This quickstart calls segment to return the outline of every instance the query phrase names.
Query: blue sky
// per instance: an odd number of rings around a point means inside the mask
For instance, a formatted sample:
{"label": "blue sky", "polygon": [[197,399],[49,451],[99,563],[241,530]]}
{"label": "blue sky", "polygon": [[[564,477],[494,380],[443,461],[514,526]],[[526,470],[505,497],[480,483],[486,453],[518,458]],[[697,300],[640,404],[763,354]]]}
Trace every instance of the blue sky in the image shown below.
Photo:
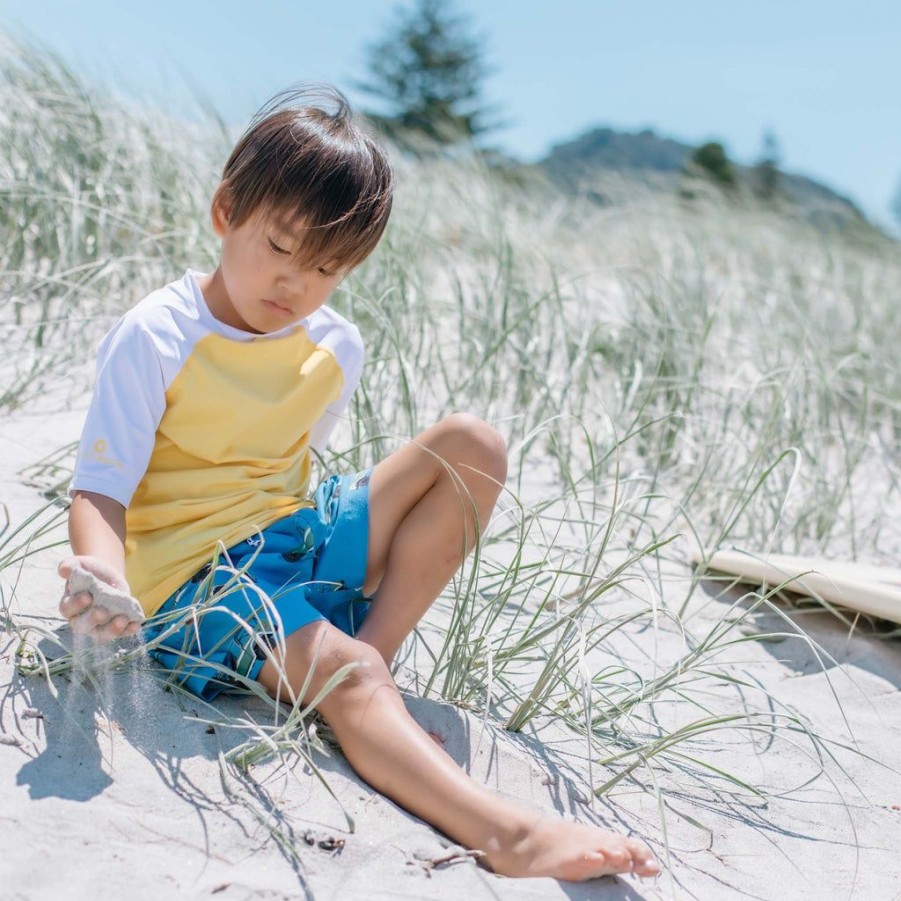
{"label": "blue sky", "polygon": [[[498,104],[509,124],[494,141],[521,159],[537,159],[553,143],[566,140],[597,124],[632,130],[649,126],[662,134],[693,143],[719,138],[734,158],[747,163],[758,155],[764,130],[773,129],[781,145],[784,167],[822,180],[858,201],[873,218],[889,221],[889,202],[901,180],[901,4],[895,0],[781,0],[617,0],[487,0],[459,0],[454,4],[484,35],[494,74],[486,84],[486,100]],[[190,105],[183,98],[191,89],[203,93],[229,122],[243,123],[266,98],[296,80],[329,80],[360,100],[351,83],[363,73],[364,48],[390,23],[396,3],[370,0],[318,3],[299,0],[155,0],[135,4],[121,0],[0,0],[0,29],[28,34],[60,53],[75,69],[112,88],[165,105],[182,116]]]}

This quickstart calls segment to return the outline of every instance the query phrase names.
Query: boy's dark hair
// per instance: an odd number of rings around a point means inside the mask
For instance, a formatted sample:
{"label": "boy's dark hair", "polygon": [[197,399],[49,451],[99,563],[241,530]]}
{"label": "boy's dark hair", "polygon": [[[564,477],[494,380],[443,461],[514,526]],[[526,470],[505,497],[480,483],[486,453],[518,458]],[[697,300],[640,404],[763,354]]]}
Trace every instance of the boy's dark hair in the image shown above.
{"label": "boy's dark hair", "polygon": [[294,88],[276,96],[258,112],[228,158],[214,202],[228,204],[230,227],[238,227],[258,212],[298,239],[298,263],[307,267],[328,265],[340,269],[354,268],[370,254],[383,234],[391,209],[394,177],[384,150],[354,122],[349,102],[339,90],[328,86]]}

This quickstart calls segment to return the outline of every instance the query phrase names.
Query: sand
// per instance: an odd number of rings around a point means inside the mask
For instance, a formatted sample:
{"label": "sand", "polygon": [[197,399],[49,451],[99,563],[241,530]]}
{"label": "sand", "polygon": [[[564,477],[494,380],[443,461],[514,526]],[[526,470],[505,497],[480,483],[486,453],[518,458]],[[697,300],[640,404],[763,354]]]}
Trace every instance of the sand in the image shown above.
{"label": "sand", "polygon": [[143,611],[138,601],[126,592],[120,591],[102,582],[94,575],[76,564],[72,569],[67,582],[67,587],[71,596],[84,592],[92,595],[92,605],[71,623],[72,630],[76,632],[91,633],[92,626],[82,621],[93,607],[103,607],[113,616],[124,615],[132,622],[141,623],[145,619]]}
{"label": "sand", "polygon": [[[735,646],[732,671],[766,686],[788,710],[798,711],[837,743],[830,746],[844,770],[830,764],[828,777],[803,786],[816,769],[810,750],[797,735],[770,743],[734,732],[709,736],[709,758],[772,794],[753,806],[690,776],[660,773],[670,790],[665,820],[670,851],[664,875],[652,882],[623,877],[577,886],[548,879],[508,880],[489,874],[432,829],[372,791],[355,776],[339,752],[315,752],[315,759],[357,827],[350,833],[342,809],[299,760],[264,762],[243,775],[220,764],[221,755],[243,740],[242,730],[209,723],[234,718],[272,719],[263,703],[247,697],[224,697],[216,711],[165,690],[153,664],[107,676],[94,685],[77,677],[55,678],[56,696],[41,677],[23,677],[13,670],[18,637],[0,630],[0,893],[4,899],[202,898],[233,899],[650,899],[656,898],[901,899],[901,646],[847,630],[826,613],[805,613],[798,619],[832,656],[822,666],[805,642],[793,639]],[[661,813],[653,796],[620,786],[611,797],[590,804],[583,744],[557,723],[542,721],[515,737],[450,704],[409,695],[410,710],[426,728],[444,735],[449,752],[473,777],[534,808],[634,832],[664,855]],[[84,410],[77,405],[66,414],[20,413],[0,419],[1,495],[16,523],[43,503],[36,490],[23,485],[17,471],[77,435]],[[64,646],[74,641],[56,611],[62,587],[55,569],[65,547],[40,554],[1,578],[15,621],[54,629]],[[681,653],[683,637],[663,623],[654,638],[637,627],[594,652],[591,667],[638,660],[653,640],[660,661]],[[716,599],[713,585],[698,597],[690,628],[701,632],[728,613],[730,598]],[[665,587],[679,598],[690,568],[675,565]],[[766,631],[786,628],[775,614],[756,616],[752,627]],[[40,642],[49,657],[61,652],[48,641]],[[273,828],[287,834],[287,844],[274,840]],[[398,674],[403,685],[411,681],[409,668]],[[595,783],[607,776],[595,766]],[[859,754],[839,747],[856,743]]]}

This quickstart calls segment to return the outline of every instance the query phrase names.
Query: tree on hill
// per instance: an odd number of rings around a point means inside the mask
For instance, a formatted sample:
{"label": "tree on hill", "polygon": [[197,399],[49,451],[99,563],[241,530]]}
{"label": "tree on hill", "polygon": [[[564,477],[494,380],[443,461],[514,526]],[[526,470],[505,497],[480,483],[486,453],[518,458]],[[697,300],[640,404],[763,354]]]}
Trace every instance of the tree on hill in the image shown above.
{"label": "tree on hill", "polygon": [[697,148],[692,155],[689,162],[689,174],[700,174],[708,178],[720,187],[726,190],[734,190],[737,185],[735,174],[722,143],[716,142],[708,142]]}
{"label": "tree on hill", "polygon": [[379,100],[384,111],[363,111],[388,133],[403,142],[406,137],[424,137],[441,144],[451,144],[463,139],[477,139],[499,125],[492,119],[493,109],[485,105],[482,98],[483,83],[489,71],[485,58],[484,38],[473,33],[469,20],[454,13],[448,0],[418,0],[410,10],[396,9],[394,21],[383,38],[368,47],[366,53],[367,77],[357,82],[357,87]]}
{"label": "tree on hill", "polygon": [[753,190],[760,199],[766,202],[771,202],[780,193],[780,176],[779,165],[781,161],[781,156],[777,139],[774,133],[768,129],[764,135],[761,155],[753,169]]}
{"label": "tree on hill", "polygon": [[892,212],[899,226],[901,226],[901,179],[900,179],[893,199],[891,205]]}

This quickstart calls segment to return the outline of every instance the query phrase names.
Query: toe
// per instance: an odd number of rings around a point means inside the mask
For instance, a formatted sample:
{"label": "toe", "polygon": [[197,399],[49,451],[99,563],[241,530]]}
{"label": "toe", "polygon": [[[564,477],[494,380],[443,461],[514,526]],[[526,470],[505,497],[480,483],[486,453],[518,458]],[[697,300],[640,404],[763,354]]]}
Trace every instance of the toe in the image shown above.
{"label": "toe", "polygon": [[599,850],[604,859],[604,872],[609,873],[622,873],[631,871],[632,867],[632,856],[628,849],[622,844],[614,844]]}
{"label": "toe", "polygon": [[660,872],[660,867],[655,858],[653,852],[642,842],[636,839],[629,839],[627,843],[632,856],[633,870],[637,875],[646,876],[655,875]]}
{"label": "toe", "polygon": [[661,871],[661,867],[655,858],[650,857],[634,867],[633,872],[638,875],[644,877],[658,876]]}

